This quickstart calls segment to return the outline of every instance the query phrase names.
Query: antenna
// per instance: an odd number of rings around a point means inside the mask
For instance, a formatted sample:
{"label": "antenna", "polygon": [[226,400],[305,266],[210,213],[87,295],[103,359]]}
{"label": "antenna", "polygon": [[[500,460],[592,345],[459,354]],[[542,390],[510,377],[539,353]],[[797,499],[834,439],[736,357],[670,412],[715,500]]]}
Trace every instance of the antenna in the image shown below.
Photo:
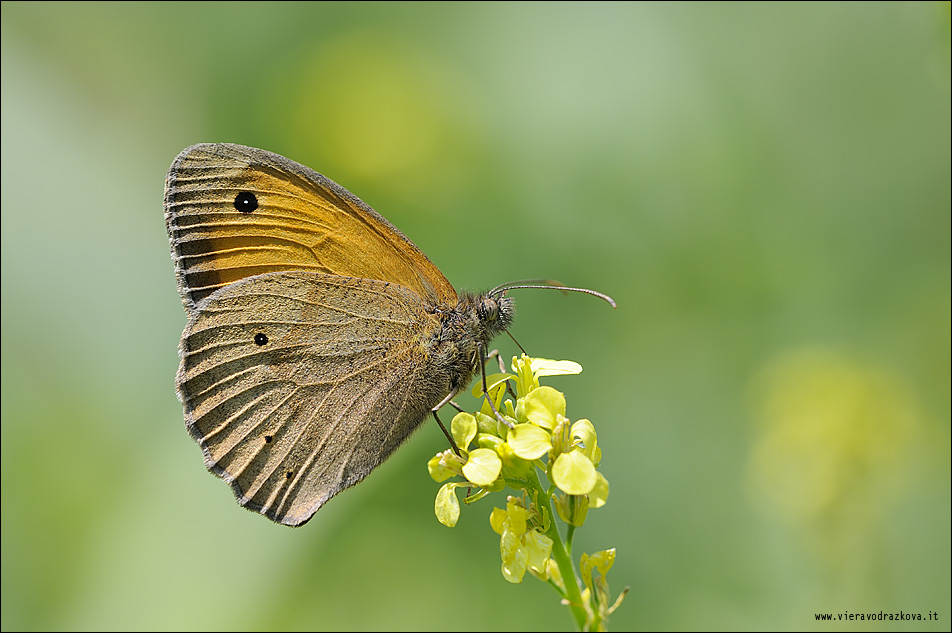
{"label": "antenna", "polygon": [[508,282],[495,287],[486,294],[492,296],[502,295],[508,290],[525,288],[548,289],[552,289],[559,290],[563,292],[573,291],[591,295],[599,298],[610,304],[613,308],[617,308],[615,301],[608,295],[590,289],[569,287],[555,280],[541,279],[533,279],[521,281]]}

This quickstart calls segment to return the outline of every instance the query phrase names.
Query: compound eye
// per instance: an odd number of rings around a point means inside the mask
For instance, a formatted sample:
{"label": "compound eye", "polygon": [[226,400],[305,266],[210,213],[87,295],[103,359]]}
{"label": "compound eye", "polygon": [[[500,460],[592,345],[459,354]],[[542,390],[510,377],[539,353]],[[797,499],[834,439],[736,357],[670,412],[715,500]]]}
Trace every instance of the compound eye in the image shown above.
{"label": "compound eye", "polygon": [[484,316],[488,321],[494,321],[497,319],[499,312],[498,302],[489,298],[485,298],[482,302],[481,308]]}

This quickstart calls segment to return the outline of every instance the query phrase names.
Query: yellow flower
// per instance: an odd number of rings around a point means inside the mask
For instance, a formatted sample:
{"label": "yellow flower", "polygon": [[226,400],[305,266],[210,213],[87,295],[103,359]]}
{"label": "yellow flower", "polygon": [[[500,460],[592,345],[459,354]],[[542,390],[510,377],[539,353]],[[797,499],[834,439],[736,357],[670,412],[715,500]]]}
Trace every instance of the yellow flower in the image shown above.
{"label": "yellow flower", "polygon": [[552,540],[543,533],[539,527],[529,527],[530,515],[517,498],[509,497],[506,510],[495,508],[491,514],[490,521],[493,530],[501,535],[500,543],[501,569],[504,578],[511,583],[521,583],[526,571],[529,570],[536,574],[545,574],[552,547]]}
{"label": "yellow flower", "polygon": [[[527,572],[554,586],[571,609],[581,630],[604,630],[604,623],[626,594],[624,589],[613,604],[608,604],[610,594],[605,575],[614,562],[614,549],[581,556],[582,585],[560,542],[553,560],[553,534],[562,539],[553,523],[557,517],[573,527],[583,526],[589,509],[604,506],[610,489],[607,479],[597,471],[602,456],[594,426],[587,418],[573,422],[566,416],[566,399],[560,391],[539,384],[539,376],[579,373],[582,367],[572,362],[530,358],[524,355],[511,361],[514,375],[503,373],[487,376],[485,384],[488,394],[479,413],[460,413],[452,418],[450,434],[456,447],[437,454],[427,464],[430,474],[438,483],[459,475],[465,480],[445,483],[437,494],[434,510],[440,522],[453,528],[461,517],[457,488],[468,488],[464,501],[467,505],[507,486],[519,491],[521,496],[508,496],[505,509],[493,508],[490,517],[491,528],[500,536],[500,571],[509,583],[521,583]],[[483,395],[483,380],[472,389],[475,396]],[[515,383],[516,401],[506,395],[512,395],[510,379]]]}

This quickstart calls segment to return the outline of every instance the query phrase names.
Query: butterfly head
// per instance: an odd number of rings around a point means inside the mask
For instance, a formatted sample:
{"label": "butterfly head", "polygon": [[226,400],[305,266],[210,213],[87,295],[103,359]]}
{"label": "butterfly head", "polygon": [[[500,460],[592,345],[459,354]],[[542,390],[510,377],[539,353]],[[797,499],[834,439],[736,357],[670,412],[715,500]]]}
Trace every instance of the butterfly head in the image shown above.
{"label": "butterfly head", "polygon": [[515,316],[515,304],[514,299],[504,296],[504,291],[497,292],[492,291],[484,293],[461,293],[457,307],[451,313],[454,317],[450,320],[460,328],[456,333],[459,340],[470,340],[474,346],[479,341],[486,347],[494,337],[508,329],[512,323]]}
{"label": "butterfly head", "polygon": [[491,338],[497,334],[506,330],[511,324],[515,315],[515,301],[511,298],[504,296],[505,290],[497,294],[487,293],[478,297],[476,311],[480,321]]}

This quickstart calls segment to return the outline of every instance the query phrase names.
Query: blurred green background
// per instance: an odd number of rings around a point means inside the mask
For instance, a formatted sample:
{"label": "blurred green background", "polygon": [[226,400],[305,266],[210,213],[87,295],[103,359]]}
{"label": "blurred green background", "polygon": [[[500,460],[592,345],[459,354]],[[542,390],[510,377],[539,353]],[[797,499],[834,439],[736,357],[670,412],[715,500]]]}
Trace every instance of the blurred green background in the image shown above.
{"label": "blurred green background", "polygon": [[[230,141],[270,149],[312,167],[347,187],[405,231],[458,287],[485,288],[514,279],[547,277],[613,294],[618,310],[582,295],[520,290],[514,334],[533,355],[578,360],[585,373],[548,382],[567,393],[570,418],[591,418],[599,432],[611,497],[576,537],[576,553],[617,547],[611,588],[632,587],[611,629],[950,629],[950,33],[948,3],[806,4],[388,3],[374,4],[34,4],[2,3],[2,629],[569,629],[572,621],[551,590],[533,578],[511,586],[500,575],[498,537],[489,529],[490,500],[468,508],[452,531],[436,522],[426,460],[446,443],[431,423],[365,482],[333,500],[300,530],[283,528],[237,506],[227,486],[205,472],[199,449],[187,435],[173,385],[184,314],[176,291],[161,207],[165,173],[178,151],[195,142]],[[939,613],[940,621],[816,623],[815,612]],[[515,349],[503,336],[497,342],[507,358]]]}

